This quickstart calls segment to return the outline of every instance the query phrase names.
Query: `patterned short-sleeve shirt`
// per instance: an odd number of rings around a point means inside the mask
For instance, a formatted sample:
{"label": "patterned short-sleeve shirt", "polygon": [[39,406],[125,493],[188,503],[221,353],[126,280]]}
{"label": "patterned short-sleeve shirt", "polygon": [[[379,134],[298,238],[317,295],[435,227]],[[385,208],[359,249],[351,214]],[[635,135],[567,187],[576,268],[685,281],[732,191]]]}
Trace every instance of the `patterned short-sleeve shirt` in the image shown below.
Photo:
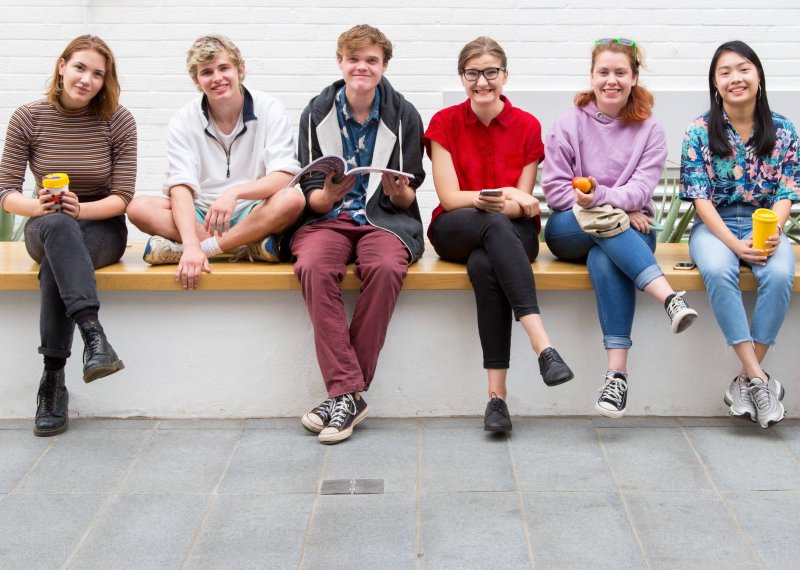
{"label": "patterned short-sleeve shirt", "polygon": [[[380,97],[379,90],[375,88],[375,97],[369,115],[363,124],[359,123],[355,118],[347,103],[345,95],[345,85],[336,93],[335,100],[336,112],[342,140],[343,156],[349,168],[371,165],[376,141],[379,121]],[[369,175],[361,174],[355,176],[356,180],[353,188],[344,198],[340,206],[332,210],[320,219],[336,218],[341,211],[346,211],[357,225],[365,225],[367,221],[365,212],[366,198],[366,193]]]}
{"label": "patterned short-sleeve shirt", "polygon": [[711,200],[717,208],[743,202],[770,209],[774,203],[783,199],[798,201],[798,188],[800,184],[800,164],[798,160],[798,138],[794,125],[786,118],[776,113],[772,113],[776,134],[776,142],[771,154],[757,156],[752,136],[746,143],[730,122],[723,110],[728,141],[733,151],[732,155],[721,158],[710,151],[708,139],[708,112],[696,120],[688,128],[683,142],[680,172],[680,197],[686,200],[698,198]]}

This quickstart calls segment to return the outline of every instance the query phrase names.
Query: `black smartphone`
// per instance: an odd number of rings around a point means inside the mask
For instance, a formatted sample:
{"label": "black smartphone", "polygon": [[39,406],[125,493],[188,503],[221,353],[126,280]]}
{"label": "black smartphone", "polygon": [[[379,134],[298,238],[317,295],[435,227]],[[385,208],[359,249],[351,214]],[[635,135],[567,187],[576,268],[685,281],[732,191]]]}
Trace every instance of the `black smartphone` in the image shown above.
{"label": "black smartphone", "polygon": [[696,268],[696,264],[694,262],[686,261],[680,261],[682,262],[677,262],[673,267],[673,269],[678,270],[691,270]]}

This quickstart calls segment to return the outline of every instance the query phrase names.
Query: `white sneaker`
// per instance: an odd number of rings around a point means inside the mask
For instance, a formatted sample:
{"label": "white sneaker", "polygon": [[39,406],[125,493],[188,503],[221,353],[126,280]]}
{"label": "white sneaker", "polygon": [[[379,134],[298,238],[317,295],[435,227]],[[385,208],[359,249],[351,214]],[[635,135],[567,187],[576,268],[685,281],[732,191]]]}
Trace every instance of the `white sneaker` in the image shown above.
{"label": "white sneaker", "polygon": [[149,238],[144,251],[143,260],[150,265],[173,264],[178,264],[183,254],[183,248],[182,244],[160,236],[155,235]]}
{"label": "white sneaker", "polygon": [[239,247],[229,261],[235,262],[243,260],[249,260],[250,262],[261,261],[272,263],[279,263],[278,248],[280,241],[279,236],[269,235],[266,239]]}
{"label": "white sneaker", "polygon": [[757,415],[757,419],[762,428],[767,428],[783,420],[786,415],[785,409],[774,390],[770,388],[768,383],[764,383],[762,379],[758,378],[753,378],[750,382],[750,393],[756,409]]}

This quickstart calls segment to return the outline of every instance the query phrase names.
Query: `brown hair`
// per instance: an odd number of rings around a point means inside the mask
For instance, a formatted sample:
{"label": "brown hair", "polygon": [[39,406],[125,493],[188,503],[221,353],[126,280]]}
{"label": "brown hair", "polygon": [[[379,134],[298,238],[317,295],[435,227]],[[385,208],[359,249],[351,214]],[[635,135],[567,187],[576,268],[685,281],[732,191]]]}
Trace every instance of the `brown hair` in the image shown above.
{"label": "brown hair", "polygon": [[[654,103],[654,96],[638,83],[639,69],[644,66],[644,55],[640,45],[632,46],[623,45],[616,42],[610,42],[603,44],[596,44],[592,52],[591,69],[593,73],[596,60],[599,54],[605,51],[625,54],[628,59],[633,75],[637,80],[637,84],[632,87],[625,107],[621,110],[619,118],[624,122],[631,123],[643,121],[651,116]],[[576,106],[582,107],[587,105],[591,102],[596,103],[595,91],[591,90],[578,93],[575,97],[574,102]]]}
{"label": "brown hair", "polygon": [[349,55],[367,46],[375,45],[381,48],[383,52],[383,64],[388,63],[392,56],[393,52],[393,46],[390,40],[378,29],[366,24],[362,24],[353,27],[344,32],[338,37],[337,44],[337,59],[341,60],[345,56]]}
{"label": "brown hair", "polygon": [[474,58],[487,54],[495,57],[499,59],[501,63],[501,67],[505,69],[507,66],[507,57],[502,47],[493,39],[485,36],[481,36],[465,44],[459,55],[458,62],[458,71],[459,75],[463,72],[468,61]]}
{"label": "brown hair", "polygon": [[48,101],[54,105],[60,106],[59,98],[63,90],[62,78],[59,72],[59,65],[61,61],[68,62],[76,51],[93,50],[102,56],[105,60],[106,68],[102,86],[99,92],[93,97],[88,106],[91,113],[105,118],[111,117],[119,108],[120,87],[117,75],[114,55],[108,45],[100,37],[89,35],[82,35],[74,39],[69,43],[56,61],[54,73],[50,80],[46,94]]}
{"label": "brown hair", "polygon": [[[197,68],[199,64],[213,61],[220,53],[225,52],[229,54],[232,64],[238,68],[244,66],[244,60],[238,47],[226,36],[219,34],[202,36],[196,40],[188,51],[186,59],[187,70],[191,78],[199,91],[200,89],[197,80]],[[243,71],[240,82],[244,79],[245,74]]]}

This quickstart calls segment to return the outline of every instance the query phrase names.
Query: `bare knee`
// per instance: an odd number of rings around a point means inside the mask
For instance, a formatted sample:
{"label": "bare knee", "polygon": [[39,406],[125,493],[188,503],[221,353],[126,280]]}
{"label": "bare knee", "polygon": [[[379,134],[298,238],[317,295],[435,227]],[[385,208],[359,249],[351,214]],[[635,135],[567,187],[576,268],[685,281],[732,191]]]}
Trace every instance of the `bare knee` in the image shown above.
{"label": "bare knee", "polygon": [[169,202],[161,198],[149,196],[142,196],[133,199],[127,206],[126,213],[130,222],[142,231],[153,234],[159,233],[159,229],[157,221],[164,210],[169,210]]}

